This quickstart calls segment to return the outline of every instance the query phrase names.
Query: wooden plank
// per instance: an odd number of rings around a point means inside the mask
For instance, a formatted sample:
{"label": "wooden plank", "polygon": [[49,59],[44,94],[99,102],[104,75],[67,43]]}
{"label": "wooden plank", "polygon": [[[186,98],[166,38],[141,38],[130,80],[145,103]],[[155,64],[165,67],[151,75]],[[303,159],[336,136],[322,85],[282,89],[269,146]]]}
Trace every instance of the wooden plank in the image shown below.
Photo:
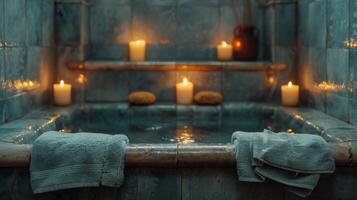
{"label": "wooden plank", "polygon": [[69,63],[68,68],[72,70],[100,71],[230,71],[253,72],[263,72],[272,71],[276,72],[281,71],[286,71],[287,69],[286,64],[277,64],[266,61],[245,62],[231,61],[227,62],[213,61],[151,61],[136,62],[124,61],[87,61],[82,63]]}

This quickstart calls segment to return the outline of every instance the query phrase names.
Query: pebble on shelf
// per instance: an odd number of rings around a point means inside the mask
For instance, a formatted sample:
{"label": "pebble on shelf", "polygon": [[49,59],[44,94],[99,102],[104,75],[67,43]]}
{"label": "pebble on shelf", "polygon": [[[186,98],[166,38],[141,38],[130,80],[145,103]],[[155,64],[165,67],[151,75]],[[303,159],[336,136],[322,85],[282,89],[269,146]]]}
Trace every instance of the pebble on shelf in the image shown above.
{"label": "pebble on shelf", "polygon": [[138,91],[136,92],[132,92],[128,97],[128,102],[133,105],[151,105],[155,103],[156,101],[156,97],[153,93],[144,91]]}

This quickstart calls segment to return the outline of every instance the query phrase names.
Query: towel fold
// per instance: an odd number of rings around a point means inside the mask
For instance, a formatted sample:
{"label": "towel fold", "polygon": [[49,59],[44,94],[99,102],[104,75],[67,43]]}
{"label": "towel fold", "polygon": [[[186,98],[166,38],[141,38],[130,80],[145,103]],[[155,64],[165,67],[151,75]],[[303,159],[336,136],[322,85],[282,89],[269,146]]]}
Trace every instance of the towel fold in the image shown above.
{"label": "towel fold", "polygon": [[100,186],[119,187],[122,185],[124,177],[124,167],[125,147],[129,140],[125,135],[113,135],[89,133],[77,133],[73,134],[51,131],[43,134],[37,138],[33,144],[30,169],[31,179],[31,185],[34,193],[41,193],[59,190],[83,187],[96,187]]}
{"label": "towel fold", "polygon": [[260,133],[240,132],[235,132],[232,136],[232,142],[236,147],[237,172],[240,181],[255,182],[264,182],[267,178],[286,185],[286,189],[302,197],[308,197],[318,182],[321,173],[333,173],[335,169],[335,163],[330,151],[328,143],[320,136],[308,134],[301,134],[275,133],[268,131]]}

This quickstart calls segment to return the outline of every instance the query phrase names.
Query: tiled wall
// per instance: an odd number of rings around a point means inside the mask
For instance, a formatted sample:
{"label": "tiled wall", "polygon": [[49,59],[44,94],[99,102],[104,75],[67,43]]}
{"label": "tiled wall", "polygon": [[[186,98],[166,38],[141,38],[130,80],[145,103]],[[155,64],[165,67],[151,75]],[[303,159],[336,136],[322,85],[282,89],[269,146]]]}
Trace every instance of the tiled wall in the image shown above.
{"label": "tiled wall", "polygon": [[[105,0],[73,1],[59,0],[56,11],[58,56],[58,80],[63,79],[72,83],[77,90],[78,86],[74,81],[80,72],[67,70],[66,65],[67,61],[100,60],[128,60],[128,41],[135,39],[142,38],[148,41],[148,47],[147,60],[215,60],[215,45],[222,40],[230,41],[235,23],[230,0]],[[265,73],[187,72],[82,72],[89,78],[85,97],[87,101],[126,101],[128,93],[138,90],[146,90],[156,93],[160,102],[175,102],[175,84],[181,80],[184,75],[196,84],[196,91],[205,90],[214,90],[222,93],[227,101],[264,101],[269,94],[265,80]],[[273,60],[289,64],[289,71],[281,74],[279,78],[281,82],[294,79],[295,61],[295,23],[295,4],[287,4],[287,10],[283,9],[284,5],[264,7],[259,6],[265,1],[261,0],[254,0],[252,5],[254,18],[260,33],[260,47],[259,60]],[[243,10],[242,4],[243,0],[236,0],[236,4],[239,11]],[[272,34],[275,30],[284,32],[281,34]]]}
{"label": "tiled wall", "polygon": [[[213,60],[216,58],[215,51],[215,46],[223,40],[227,41],[231,41],[233,34],[233,29],[237,23],[233,15],[231,4],[231,0],[159,0],[88,0],[89,4],[82,3],[87,10],[88,14],[88,27],[87,31],[89,47],[88,54],[88,59],[105,59],[126,60],[128,57],[128,45],[129,40],[144,39],[148,42],[148,60]],[[80,3],[75,4],[62,0],[63,4],[58,5],[59,22],[61,26],[59,38],[60,44],[71,45],[80,43],[80,20]],[[254,0],[252,4],[255,22],[260,29],[262,28],[262,10],[257,7],[263,0]],[[238,11],[242,11],[242,0],[235,0]],[[261,59],[264,52],[261,50]],[[86,2],[84,1],[76,0],[78,2]]]}
{"label": "tiled wall", "polygon": [[273,61],[275,63],[282,63],[287,64],[288,69],[286,72],[282,72],[278,74],[278,85],[275,97],[276,101],[280,101],[280,84],[286,84],[289,80],[295,83],[298,81],[297,78],[296,60],[297,56],[297,32],[296,30],[297,20],[296,16],[297,12],[297,5],[296,1],[292,0],[285,1],[274,1],[276,2],[264,8],[264,28],[263,26],[264,36],[263,40],[266,51],[266,59]]}
{"label": "tiled wall", "polygon": [[306,102],[313,107],[343,120],[357,125],[357,95],[356,91],[357,57],[357,49],[346,45],[345,41],[349,39],[357,40],[357,1],[353,0],[299,0],[299,23],[298,30],[299,36],[298,40],[299,48],[299,60],[298,64],[300,80],[306,91],[310,96]]}
{"label": "tiled wall", "polygon": [[[0,0],[0,87],[0,116],[0,124],[20,117],[37,105],[46,101],[47,91],[53,76],[52,72],[54,68],[53,57],[53,40],[54,0]],[[29,80],[42,84],[38,89],[31,91],[25,91],[14,88],[14,82],[20,80]]]}

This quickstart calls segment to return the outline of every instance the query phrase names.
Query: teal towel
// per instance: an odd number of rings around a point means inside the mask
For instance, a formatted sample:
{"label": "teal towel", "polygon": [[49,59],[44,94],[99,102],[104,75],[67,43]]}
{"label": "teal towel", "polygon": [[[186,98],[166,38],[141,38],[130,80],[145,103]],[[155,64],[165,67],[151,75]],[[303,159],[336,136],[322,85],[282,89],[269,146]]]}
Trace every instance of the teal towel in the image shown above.
{"label": "teal towel", "polygon": [[31,179],[31,185],[34,193],[40,193],[82,187],[96,187],[100,186],[119,187],[122,185],[124,177],[124,167],[125,149],[126,145],[129,141],[125,135],[112,135],[89,133],[77,133],[73,134],[51,131],[43,134],[37,138],[33,144],[30,169]]}
{"label": "teal towel", "polygon": [[232,136],[232,142],[236,147],[237,172],[240,181],[255,182],[263,182],[268,179],[284,184],[288,190],[302,197],[308,196],[318,183],[319,178],[321,173],[333,173],[335,169],[335,163],[330,151],[328,143],[320,136],[307,134],[301,134],[275,133],[267,131],[261,133],[235,132]]}

